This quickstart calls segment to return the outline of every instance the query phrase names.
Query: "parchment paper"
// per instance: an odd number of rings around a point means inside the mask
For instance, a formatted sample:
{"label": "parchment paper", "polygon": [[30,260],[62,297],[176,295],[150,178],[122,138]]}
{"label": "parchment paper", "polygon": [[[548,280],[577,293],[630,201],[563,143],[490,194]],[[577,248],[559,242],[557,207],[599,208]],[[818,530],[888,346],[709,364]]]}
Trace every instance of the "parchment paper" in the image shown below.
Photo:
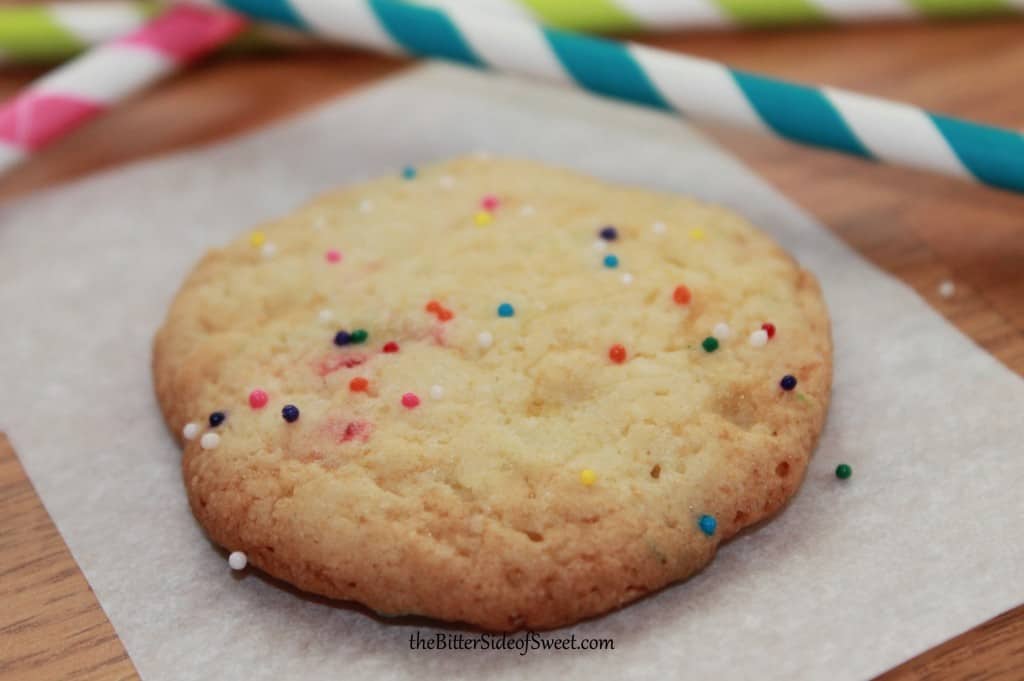
{"label": "parchment paper", "polygon": [[[0,210],[0,427],[9,433],[24,465],[145,680],[163,680],[543,678],[598,680],[628,678],[757,679],[861,679],[876,674],[1024,600],[1024,459],[1021,442],[1024,382],[962,336],[904,286],[870,266],[736,162],[677,120],[580,95],[442,67],[428,67],[250,137],[101,175]],[[431,635],[428,624],[377,620],[362,611],[298,595],[255,574],[235,577],[188,512],[179,470],[179,452],[162,423],[150,388],[150,341],[178,284],[202,252],[261,220],[285,213],[312,195],[342,183],[477,149],[540,158],[620,181],[693,194],[731,206],[765,228],[820,277],[834,317],[836,346],[834,403],[827,429],[800,494],[777,520],[725,546],[714,563],[696,578],[613,614],[560,633],[614,638],[611,652],[411,652],[410,634]],[[853,465],[854,477],[842,484],[832,474],[839,461]]]}

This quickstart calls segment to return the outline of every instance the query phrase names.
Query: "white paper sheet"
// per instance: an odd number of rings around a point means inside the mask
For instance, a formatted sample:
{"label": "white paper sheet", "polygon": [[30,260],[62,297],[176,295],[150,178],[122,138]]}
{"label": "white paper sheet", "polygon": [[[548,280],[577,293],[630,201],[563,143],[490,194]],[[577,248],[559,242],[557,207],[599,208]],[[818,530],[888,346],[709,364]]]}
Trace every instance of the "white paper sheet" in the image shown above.
{"label": "white paper sheet", "polygon": [[[902,285],[867,264],[743,167],[675,119],[569,93],[442,67],[430,66],[248,138],[115,171],[0,209],[0,429],[8,431],[23,463],[145,680],[525,678],[586,679],[862,679],[882,671],[1024,600],[1024,459],[1021,441],[1024,382],[966,339]],[[833,314],[836,345],[834,402],[828,427],[799,496],[777,520],[725,547],[701,575],[623,610],[558,633],[614,638],[613,652],[411,652],[408,636],[434,632],[423,622],[391,624],[356,609],[299,595],[250,573],[238,579],[201,533],[188,510],[179,471],[179,452],[162,424],[152,392],[149,368],[151,338],[182,278],[202,252],[261,220],[282,214],[328,187],[477,149],[549,160],[615,180],[698,195],[731,206],[765,228],[820,277]],[[853,479],[839,484],[832,473],[839,461],[853,465]]]}

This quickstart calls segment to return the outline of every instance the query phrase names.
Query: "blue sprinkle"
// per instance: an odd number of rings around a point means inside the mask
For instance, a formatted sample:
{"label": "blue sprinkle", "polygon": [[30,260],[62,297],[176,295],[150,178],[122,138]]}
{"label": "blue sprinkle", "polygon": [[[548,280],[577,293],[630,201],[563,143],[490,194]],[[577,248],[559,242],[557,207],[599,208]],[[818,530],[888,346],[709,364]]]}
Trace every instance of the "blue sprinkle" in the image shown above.
{"label": "blue sprinkle", "polygon": [[344,346],[352,342],[351,334],[343,330],[339,330],[336,334],[334,338],[334,344],[340,346]]}
{"label": "blue sprinkle", "polygon": [[617,239],[618,235],[616,228],[613,226],[607,226],[600,230],[599,235],[601,238],[607,241],[613,241]]}
{"label": "blue sprinkle", "polygon": [[610,268],[617,268],[619,264],[619,260],[617,256],[613,254],[609,254],[604,257],[603,262],[605,267]]}
{"label": "blue sprinkle", "polygon": [[299,409],[295,406],[290,404],[282,408],[282,415],[285,420],[290,423],[297,421],[300,415]]}
{"label": "blue sprinkle", "polygon": [[407,180],[411,180],[416,178],[417,174],[417,169],[412,166],[406,166],[402,172],[402,177]]}
{"label": "blue sprinkle", "polygon": [[210,427],[216,427],[222,424],[227,416],[222,411],[217,411],[209,414],[209,423]]}
{"label": "blue sprinkle", "polygon": [[793,375],[787,375],[782,378],[780,382],[780,386],[783,390],[790,391],[794,389],[797,384],[797,380]]}
{"label": "blue sprinkle", "polygon": [[515,313],[514,307],[510,303],[504,302],[498,306],[497,311],[498,315],[504,318],[513,317]]}
{"label": "blue sprinkle", "polygon": [[702,515],[699,520],[699,526],[702,532],[707,536],[711,536],[716,532],[717,522],[713,516],[707,515]]}

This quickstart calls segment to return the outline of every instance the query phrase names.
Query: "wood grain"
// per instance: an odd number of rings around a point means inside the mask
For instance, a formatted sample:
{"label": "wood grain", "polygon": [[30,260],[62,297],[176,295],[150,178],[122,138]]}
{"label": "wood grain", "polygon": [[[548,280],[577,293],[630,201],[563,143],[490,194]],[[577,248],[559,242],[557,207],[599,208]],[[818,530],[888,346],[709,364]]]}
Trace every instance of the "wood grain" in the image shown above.
{"label": "wood grain", "polygon": [[24,472],[4,434],[0,433],[0,608],[0,681],[52,680],[63,679],[78,681],[128,681],[138,677],[115,632]]}
{"label": "wood grain", "polygon": [[[879,166],[751,134],[709,127],[710,134],[871,261],[906,282],[966,334],[1018,373],[1024,373],[1024,197],[911,171]],[[1024,60],[1024,22],[987,20],[957,23],[883,25],[835,30],[826,29],[697,35],[676,34],[643,39],[651,44],[726,61],[735,66],[809,82],[822,82],[892,97],[956,115],[1015,128],[1024,128],[1024,89],[1018,84]],[[350,52],[320,50],[282,57],[218,58],[135,99],[39,156],[0,182],[0,202],[119,164],[235,136],[292,114],[397,71],[403,62]],[[89,679],[132,678],[130,665],[98,623],[67,629],[67,620],[101,612],[50,522],[32,515],[33,504],[45,516],[14,457],[0,445],[0,483],[4,537],[0,550],[0,565],[4,566],[3,614],[16,599],[18,615],[0,619],[0,679],[72,678],[71,669]],[[884,681],[983,679],[987,681],[1020,681],[1024,675],[1024,610],[1022,606],[886,673]],[[7,571],[18,565],[44,565],[62,575],[69,589],[59,600],[28,570],[10,582]],[[8,96],[40,72],[32,68],[0,70],[0,98]],[[948,277],[958,284],[951,301],[938,297],[937,284]],[[31,672],[24,659],[66,660],[68,667],[41,666]],[[884,319],[867,332],[884,334]],[[29,628],[13,624],[24,620],[39,624]],[[96,637],[83,644],[81,631]],[[114,661],[97,667],[97,659]]]}

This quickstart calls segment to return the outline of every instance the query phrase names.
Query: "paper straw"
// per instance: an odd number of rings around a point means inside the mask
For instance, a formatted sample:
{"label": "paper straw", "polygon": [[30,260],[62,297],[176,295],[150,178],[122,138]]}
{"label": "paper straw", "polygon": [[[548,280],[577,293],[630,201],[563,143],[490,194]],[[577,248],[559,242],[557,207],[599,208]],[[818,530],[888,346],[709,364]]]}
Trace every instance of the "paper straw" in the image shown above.
{"label": "paper straw", "polygon": [[123,37],[95,48],[34,82],[12,99],[0,105],[0,173],[101,113],[112,105],[232,39],[245,27],[246,21],[233,13],[213,8],[180,5]]}
{"label": "paper straw", "polygon": [[[486,0],[490,4],[500,4],[509,13],[526,9],[541,22],[549,26],[571,30],[605,32],[633,30],[656,31],[676,29],[692,29],[773,26],[897,19],[945,18],[1020,13],[1024,12],[1024,4],[1018,0]],[[475,0],[437,0],[436,4],[469,6]]]}
{"label": "paper straw", "polygon": [[[473,8],[493,16],[533,20],[553,27],[590,32],[696,30],[904,19],[945,18],[1024,13],[1024,0],[421,0],[417,3],[450,9]],[[147,0],[70,1],[51,4],[0,7],[0,61],[57,61],[69,58],[95,44],[106,42],[134,29],[159,10],[158,3]],[[253,26],[240,40],[246,48],[291,47],[310,44],[297,39],[294,33],[268,31],[265,26]]]}
{"label": "paper straw", "polygon": [[508,18],[497,18],[462,7],[447,10],[410,4],[399,0],[222,0],[231,7],[250,16],[308,30],[329,39],[383,52],[434,57],[582,88],[595,93],[693,117],[762,130],[794,141],[889,163],[926,169],[1024,193],[1024,135],[1010,130],[987,126],[928,112],[911,106],[835,89],[801,85],[733,69],[716,62],[642,46],[583,36]]}
{"label": "paper straw", "polygon": [[[44,62],[63,61],[93,46],[111,41],[140,27],[149,19],[159,13],[164,6],[151,1],[115,0],[79,2],[73,1],[59,3],[0,7],[0,62]],[[313,42],[298,33],[283,28],[263,25],[253,26],[231,43],[232,47],[251,49],[308,46]]]}

